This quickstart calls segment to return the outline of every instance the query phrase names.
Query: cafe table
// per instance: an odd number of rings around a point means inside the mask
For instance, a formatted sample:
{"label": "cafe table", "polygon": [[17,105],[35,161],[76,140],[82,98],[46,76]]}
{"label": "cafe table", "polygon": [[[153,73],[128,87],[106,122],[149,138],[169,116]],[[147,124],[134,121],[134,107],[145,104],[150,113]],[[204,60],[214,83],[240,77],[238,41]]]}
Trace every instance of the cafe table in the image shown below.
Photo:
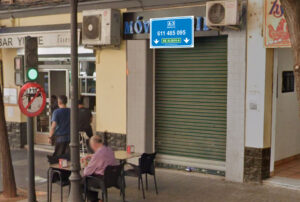
{"label": "cafe table", "polygon": [[[50,182],[50,179],[53,173],[53,170],[58,171],[71,171],[71,163],[72,162],[68,161],[67,166],[62,168],[59,165],[59,163],[54,164],[50,164],[49,167],[47,174],[47,200],[50,201],[51,201],[51,196],[50,192],[52,192],[52,182]],[[140,157],[142,155],[139,153],[128,153],[127,151],[121,150],[117,150],[119,151],[115,151],[115,159],[120,161],[120,163],[126,163],[127,160]],[[81,170],[85,169],[83,168],[85,167],[81,166]],[[61,194],[61,202],[62,200],[62,193]],[[122,172],[124,173],[124,171]],[[123,175],[124,178],[124,174]],[[60,190],[62,191],[62,189]]]}
{"label": "cafe table", "polygon": [[120,151],[115,151],[115,158],[121,162],[121,163],[125,162],[130,159],[135,158],[137,158],[141,156],[141,154],[139,153],[128,153],[127,151],[119,150]]}

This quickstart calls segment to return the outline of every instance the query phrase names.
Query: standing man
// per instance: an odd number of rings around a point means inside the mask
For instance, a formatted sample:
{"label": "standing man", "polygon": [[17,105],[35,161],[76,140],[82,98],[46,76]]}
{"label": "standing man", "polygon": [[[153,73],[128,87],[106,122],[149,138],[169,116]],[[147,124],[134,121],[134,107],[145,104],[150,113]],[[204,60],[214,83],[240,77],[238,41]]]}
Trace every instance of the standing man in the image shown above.
{"label": "standing man", "polygon": [[87,135],[90,139],[93,135],[93,131],[91,126],[92,120],[92,115],[91,111],[87,108],[85,108],[83,103],[83,99],[80,99],[78,102],[78,109],[79,107],[78,116],[79,116],[78,119],[79,124],[78,129],[79,131],[83,131],[86,132]]}
{"label": "standing man", "polygon": [[59,108],[54,111],[52,115],[52,123],[49,136],[49,143],[53,143],[54,138],[55,140],[55,151],[53,155],[54,156],[58,157],[67,154],[69,154],[70,132],[70,110],[67,106],[67,97],[64,95],[62,95],[58,97],[58,104]]}
{"label": "standing man", "polygon": [[[78,111],[78,130],[81,132],[85,132],[88,137],[91,138],[93,135],[93,131],[91,125],[92,119],[92,115],[91,111],[87,108],[85,108],[83,103],[83,99],[81,99],[77,102],[79,103],[78,106],[79,110]],[[90,147],[89,143],[89,139],[86,139],[86,142],[88,153],[92,153],[93,152]]]}

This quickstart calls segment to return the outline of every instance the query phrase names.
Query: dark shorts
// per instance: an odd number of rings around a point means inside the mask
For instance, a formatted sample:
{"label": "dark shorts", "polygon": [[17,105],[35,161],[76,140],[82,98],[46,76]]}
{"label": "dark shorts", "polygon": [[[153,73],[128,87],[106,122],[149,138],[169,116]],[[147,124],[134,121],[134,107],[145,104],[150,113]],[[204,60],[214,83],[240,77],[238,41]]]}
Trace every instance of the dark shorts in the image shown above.
{"label": "dark shorts", "polygon": [[69,142],[55,142],[55,150],[53,156],[63,156],[67,154],[70,154]]}

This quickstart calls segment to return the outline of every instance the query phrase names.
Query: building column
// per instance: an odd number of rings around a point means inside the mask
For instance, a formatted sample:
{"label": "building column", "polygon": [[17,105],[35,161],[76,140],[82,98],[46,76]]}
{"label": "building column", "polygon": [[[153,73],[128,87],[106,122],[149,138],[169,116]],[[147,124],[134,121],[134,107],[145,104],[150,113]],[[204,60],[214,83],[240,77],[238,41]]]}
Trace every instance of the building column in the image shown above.
{"label": "building column", "polygon": [[267,50],[264,46],[263,27],[264,1],[258,0],[248,0],[248,13],[247,28],[248,32],[247,37],[247,70],[246,105],[246,128],[245,147],[244,170],[244,181],[250,181],[259,182],[266,178],[268,178],[270,174],[271,128],[272,116],[272,94],[273,62],[273,50]]}
{"label": "building column", "polygon": [[245,97],[246,75],[246,31],[244,28],[240,31],[228,31],[228,85],[227,108],[227,132],[226,155],[226,180],[238,182],[243,182],[244,164],[244,156],[245,134]]}
{"label": "building column", "polygon": [[135,150],[140,153],[147,152],[153,152],[154,145],[153,122],[153,92],[154,88],[153,79],[154,75],[153,66],[153,51],[149,47],[149,40],[127,40],[127,60],[128,64],[127,77],[127,143],[130,145],[135,145]]}

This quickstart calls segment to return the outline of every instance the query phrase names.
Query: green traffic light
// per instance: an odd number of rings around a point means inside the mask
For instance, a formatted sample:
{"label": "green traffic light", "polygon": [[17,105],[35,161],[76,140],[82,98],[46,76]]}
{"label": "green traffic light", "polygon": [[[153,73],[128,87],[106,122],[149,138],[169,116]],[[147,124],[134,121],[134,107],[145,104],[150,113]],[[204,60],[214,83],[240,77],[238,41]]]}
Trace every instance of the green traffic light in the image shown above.
{"label": "green traffic light", "polygon": [[27,78],[32,81],[37,79],[38,75],[38,73],[37,69],[33,68],[29,68],[31,69],[28,69],[27,74]]}

